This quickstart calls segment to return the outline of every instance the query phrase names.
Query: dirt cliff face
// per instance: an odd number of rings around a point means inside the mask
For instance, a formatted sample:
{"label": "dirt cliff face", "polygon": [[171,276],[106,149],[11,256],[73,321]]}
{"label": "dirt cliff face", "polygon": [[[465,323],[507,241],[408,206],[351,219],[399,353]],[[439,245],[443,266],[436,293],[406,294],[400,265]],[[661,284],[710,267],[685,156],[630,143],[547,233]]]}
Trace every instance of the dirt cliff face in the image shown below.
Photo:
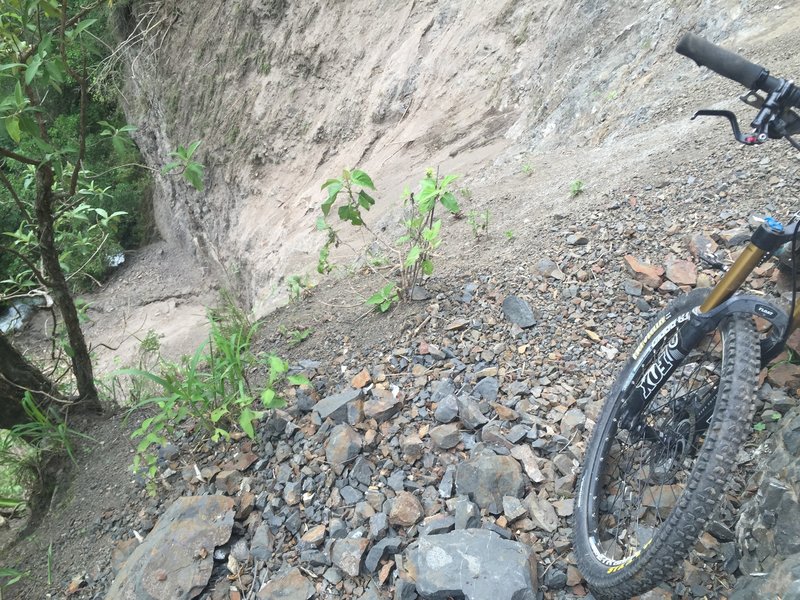
{"label": "dirt cliff face", "polygon": [[283,276],[313,270],[321,237],[314,230],[324,180],[356,165],[368,171],[379,186],[379,200],[370,219],[388,218],[403,186],[416,181],[427,165],[472,176],[473,186],[489,185],[531,155],[599,145],[624,145],[628,136],[687,115],[676,114],[689,79],[673,51],[677,38],[690,29],[736,49],[737,39],[754,35],[764,26],[753,19],[770,4],[748,0],[586,0],[470,2],[455,0],[398,2],[249,0],[134,2],[121,9],[127,35],[140,36],[127,50],[126,112],[139,129],[136,137],[149,163],[160,166],[174,147],[202,138],[199,158],[207,167],[205,192],[195,192],[177,178],[160,177],[155,201],[158,226],[164,238],[195,249],[224,286],[234,288],[259,316],[285,297]]}

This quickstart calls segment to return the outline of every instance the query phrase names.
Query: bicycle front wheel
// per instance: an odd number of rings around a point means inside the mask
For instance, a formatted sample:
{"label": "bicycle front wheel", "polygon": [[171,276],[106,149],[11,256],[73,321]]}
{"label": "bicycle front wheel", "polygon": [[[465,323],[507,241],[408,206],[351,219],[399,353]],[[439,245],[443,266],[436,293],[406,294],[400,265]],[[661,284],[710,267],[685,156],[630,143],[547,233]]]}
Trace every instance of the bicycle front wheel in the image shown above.
{"label": "bicycle front wheel", "polygon": [[578,566],[597,598],[620,599],[643,593],[667,578],[688,554],[717,505],[739,448],[748,432],[759,365],[759,345],[752,318],[738,315],[725,319],[715,331],[707,335],[644,406],[637,421],[643,426],[632,432],[619,425],[626,393],[643,383],[644,376],[681,322],[704,300],[709,290],[696,290],[674,301],[656,318],[619,375],[599,417],[587,449],[577,497],[575,523],[575,547]]}

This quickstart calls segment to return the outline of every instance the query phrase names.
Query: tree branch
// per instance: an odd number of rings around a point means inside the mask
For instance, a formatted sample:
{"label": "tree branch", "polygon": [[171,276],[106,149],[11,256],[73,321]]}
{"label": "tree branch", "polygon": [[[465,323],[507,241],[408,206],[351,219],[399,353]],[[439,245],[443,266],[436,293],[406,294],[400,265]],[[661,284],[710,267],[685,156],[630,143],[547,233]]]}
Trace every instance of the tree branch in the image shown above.
{"label": "tree branch", "polygon": [[9,192],[18,208],[29,222],[33,222],[33,218],[19,197],[16,191],[8,178],[0,168],[0,180]]}
{"label": "tree branch", "polygon": [[41,273],[38,269],[27,257],[13,249],[6,247],[0,247],[0,251],[9,253],[14,255],[24,262],[32,271],[35,277],[42,286],[49,288],[51,284],[49,282]]}
{"label": "tree branch", "polygon": [[16,153],[5,148],[0,147],[0,156],[2,156],[18,162],[25,164],[33,165],[38,167],[42,162]]}
{"label": "tree branch", "polygon": [[[102,0],[96,0],[96,1],[84,7],[75,15],[69,19],[63,22],[59,25],[58,30],[62,27],[66,28],[70,27],[80,21],[87,14],[102,4]],[[19,55],[19,62],[24,63],[37,52],[40,42],[38,42],[28,47],[24,52]]]}

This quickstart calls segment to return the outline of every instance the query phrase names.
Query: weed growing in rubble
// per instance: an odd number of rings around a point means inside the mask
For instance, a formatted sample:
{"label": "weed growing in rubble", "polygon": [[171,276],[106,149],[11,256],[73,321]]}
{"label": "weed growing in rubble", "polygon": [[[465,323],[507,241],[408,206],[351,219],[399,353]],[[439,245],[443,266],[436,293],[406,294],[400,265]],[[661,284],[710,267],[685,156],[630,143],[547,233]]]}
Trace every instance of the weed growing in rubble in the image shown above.
{"label": "weed growing in rubble", "polygon": [[371,194],[376,188],[370,176],[361,170],[344,171],[340,178],[329,179],[321,187],[328,194],[321,206],[322,215],[318,220],[318,229],[326,233],[327,239],[320,252],[318,267],[319,273],[327,273],[332,269],[329,260],[331,247],[337,246],[341,241],[338,233],[327,220],[336,204],[339,221],[361,228],[372,235],[373,241],[387,249],[389,255],[396,257],[393,272],[399,273],[399,281],[387,278],[387,283],[376,293],[366,300],[383,313],[401,300],[409,300],[415,286],[421,282],[422,278],[433,273],[435,252],[442,242],[441,233],[442,220],[436,218],[436,209],[439,204],[452,214],[459,213],[459,205],[449,186],[457,179],[457,175],[448,175],[441,178],[432,169],[428,169],[416,192],[406,191],[403,196],[405,215],[402,223],[404,232],[395,242],[389,242],[372,230],[364,220],[362,211],[367,211],[376,203]]}

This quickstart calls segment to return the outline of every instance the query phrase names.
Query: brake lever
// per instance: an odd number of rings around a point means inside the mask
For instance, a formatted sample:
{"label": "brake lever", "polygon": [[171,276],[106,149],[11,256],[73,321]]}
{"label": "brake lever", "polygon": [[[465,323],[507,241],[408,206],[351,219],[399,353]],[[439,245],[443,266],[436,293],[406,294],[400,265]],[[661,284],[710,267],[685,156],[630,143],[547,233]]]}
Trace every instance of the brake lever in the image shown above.
{"label": "brake lever", "polygon": [[768,135],[764,132],[744,134],[741,132],[736,115],[732,112],[727,110],[721,110],[703,109],[696,112],[691,119],[693,120],[700,116],[711,116],[727,118],[731,125],[735,139],[739,142],[745,145],[751,145],[762,144],[768,139]]}

